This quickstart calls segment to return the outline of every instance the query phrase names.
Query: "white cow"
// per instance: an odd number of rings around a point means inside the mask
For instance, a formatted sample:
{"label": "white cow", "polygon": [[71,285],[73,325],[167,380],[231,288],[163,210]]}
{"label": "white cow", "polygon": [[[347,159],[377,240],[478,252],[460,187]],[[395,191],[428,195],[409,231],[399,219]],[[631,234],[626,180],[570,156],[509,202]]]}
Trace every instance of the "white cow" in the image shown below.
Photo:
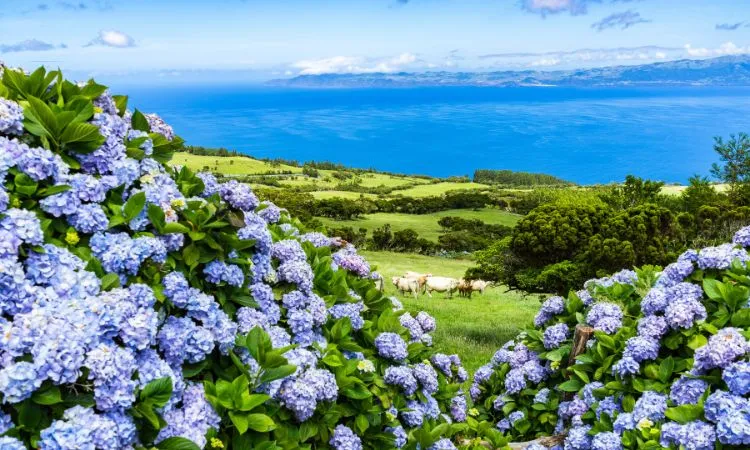
{"label": "white cow", "polygon": [[478,292],[482,294],[484,294],[485,289],[492,283],[482,280],[473,280],[471,283],[471,287],[472,291]]}
{"label": "white cow", "polygon": [[398,277],[392,277],[392,282],[395,287],[403,294],[407,292],[411,292],[416,299],[420,289],[419,283],[416,279],[412,278]]}
{"label": "white cow", "polygon": [[428,276],[426,279],[426,283],[425,285],[428,296],[432,297],[431,292],[435,291],[438,292],[447,292],[449,297],[452,297],[452,293],[457,290],[459,283],[457,279],[447,277],[433,276]]}

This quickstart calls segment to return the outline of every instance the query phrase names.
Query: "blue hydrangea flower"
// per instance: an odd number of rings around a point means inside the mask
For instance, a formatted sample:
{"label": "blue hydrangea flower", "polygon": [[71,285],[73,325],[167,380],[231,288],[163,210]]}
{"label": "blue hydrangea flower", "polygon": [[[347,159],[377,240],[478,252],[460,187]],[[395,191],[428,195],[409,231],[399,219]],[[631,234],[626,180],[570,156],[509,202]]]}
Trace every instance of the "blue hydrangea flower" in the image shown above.
{"label": "blue hydrangea flower", "polygon": [[408,355],[407,346],[406,342],[398,334],[390,332],[383,332],[376,337],[374,343],[378,352],[382,357],[396,361],[402,361],[406,359]]}
{"label": "blue hydrangea flower", "polygon": [[747,408],[750,404],[746,398],[719,390],[709,395],[704,404],[704,413],[706,418],[710,421],[716,423],[726,416],[729,412]]}
{"label": "blue hydrangea flower", "polygon": [[547,299],[542,305],[534,320],[534,325],[537,327],[541,327],[554,317],[564,311],[564,299],[558,296],[554,296]]}
{"label": "blue hydrangea flower", "polygon": [[597,330],[602,331],[608,334],[615,334],[621,327],[623,314],[621,308],[616,304],[604,302],[598,302],[593,305],[586,316],[586,322]]}
{"label": "blue hydrangea flower", "polygon": [[750,391],[750,364],[746,361],[740,361],[731,364],[723,370],[722,377],[733,394],[738,395],[747,395]]}
{"label": "blue hydrangea flower", "polygon": [[86,204],[79,207],[71,214],[67,217],[68,223],[80,232],[89,234],[107,230],[109,226],[109,221],[101,206],[97,204]]}
{"label": "blue hydrangea flower", "polygon": [[351,272],[363,278],[367,278],[370,273],[370,268],[369,264],[361,255],[357,254],[356,249],[351,245],[347,245],[346,247],[336,252],[332,256],[332,265],[334,269],[340,268]]}
{"label": "blue hydrangea flower", "polygon": [[20,135],[23,131],[23,121],[24,117],[23,108],[17,103],[11,100],[3,98],[0,98],[0,134],[13,135]]}
{"label": "blue hydrangea flower", "polygon": [[360,438],[347,426],[339,424],[337,425],[332,434],[329,443],[335,450],[362,450],[362,444]]}
{"label": "blue hydrangea flower", "polygon": [[640,336],[636,336],[628,339],[626,342],[626,347],[622,357],[627,358],[631,358],[637,362],[640,362],[657,359],[659,352],[659,341],[654,339]]}
{"label": "blue hydrangea flower", "polygon": [[623,446],[619,435],[615,433],[611,432],[604,432],[595,434],[591,442],[591,450],[622,450]]}
{"label": "blue hydrangea flower", "polygon": [[672,384],[669,397],[671,401],[677,405],[693,404],[697,404],[699,400],[709,386],[705,381],[699,379],[689,378],[683,376]]}
{"label": "blue hydrangea flower", "polygon": [[545,348],[549,350],[558,348],[568,339],[570,331],[568,325],[564,323],[560,323],[549,327],[544,331],[543,338],[543,344]]}
{"label": "blue hydrangea flower", "polygon": [[640,398],[636,401],[633,413],[633,418],[636,423],[645,418],[655,422],[664,419],[667,406],[667,396],[653,391],[645,391]]}
{"label": "blue hydrangea flower", "polygon": [[701,371],[708,370],[714,368],[725,368],[740,357],[746,354],[748,350],[748,343],[739,329],[728,327],[720,330],[714,335],[710,337],[707,344],[697,349],[694,356],[694,370]]}

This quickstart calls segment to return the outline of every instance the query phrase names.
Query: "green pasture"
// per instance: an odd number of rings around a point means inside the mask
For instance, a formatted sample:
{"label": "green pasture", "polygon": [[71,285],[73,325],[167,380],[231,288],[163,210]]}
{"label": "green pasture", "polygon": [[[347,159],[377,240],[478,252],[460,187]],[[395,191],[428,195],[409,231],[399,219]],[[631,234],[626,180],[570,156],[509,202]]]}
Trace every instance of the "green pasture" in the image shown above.
{"label": "green pasture", "polygon": [[301,168],[285,165],[274,165],[269,163],[246,157],[227,157],[195,155],[183,152],[178,152],[172,157],[171,165],[184,165],[193,170],[201,171],[208,167],[210,171],[227,175],[251,175],[282,171],[301,172]]}
{"label": "green pasture", "polygon": [[483,294],[474,294],[471,299],[461,298],[456,295],[449,299],[443,294],[433,294],[432,299],[422,294],[417,299],[399,294],[390,282],[392,276],[402,275],[406,270],[460,278],[472,262],[468,260],[447,259],[420,255],[389,252],[361,252],[368,260],[385,278],[385,291],[387,295],[393,295],[399,298],[407,310],[415,314],[420,311],[425,311],[435,317],[437,322],[437,330],[433,333],[434,345],[444,353],[460,355],[467,369],[472,373],[479,367],[489,361],[494,352],[526,326],[530,324],[540,305],[538,296],[524,295],[518,292],[507,292],[506,287],[491,287]]}
{"label": "green pasture", "polygon": [[364,228],[370,231],[381,227],[386,224],[390,224],[392,231],[399,231],[409,228],[417,231],[420,237],[436,241],[440,234],[441,228],[437,222],[441,217],[450,216],[456,216],[468,219],[479,219],[486,223],[513,226],[519,220],[520,216],[497,209],[491,208],[484,208],[478,210],[458,209],[420,215],[395,213],[377,213],[366,215],[359,219],[343,221],[324,218],[320,218],[324,225],[331,227],[352,227],[356,229]]}

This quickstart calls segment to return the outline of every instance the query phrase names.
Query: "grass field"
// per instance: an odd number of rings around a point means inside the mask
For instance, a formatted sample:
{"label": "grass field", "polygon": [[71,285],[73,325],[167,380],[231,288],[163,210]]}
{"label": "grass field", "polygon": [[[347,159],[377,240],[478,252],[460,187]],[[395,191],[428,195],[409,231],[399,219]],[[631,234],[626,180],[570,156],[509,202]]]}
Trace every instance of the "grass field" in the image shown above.
{"label": "grass field", "polygon": [[521,216],[496,209],[485,208],[478,210],[449,210],[423,215],[392,213],[378,213],[367,215],[360,219],[347,221],[337,221],[325,218],[320,218],[324,225],[334,227],[350,226],[356,229],[365,228],[370,231],[390,223],[392,231],[398,231],[409,228],[413,229],[418,232],[419,236],[436,242],[442,228],[437,223],[440,218],[446,216],[457,216],[468,219],[480,219],[486,223],[513,226]]}
{"label": "grass field", "polygon": [[513,338],[521,329],[530,324],[540,305],[537,296],[524,296],[516,292],[506,292],[505,287],[493,287],[488,289],[484,295],[476,294],[470,299],[455,297],[450,299],[441,294],[434,294],[431,299],[425,295],[417,298],[401,296],[390,282],[390,277],[400,275],[409,270],[443,276],[461,277],[466,269],[472,265],[471,261],[438,258],[419,255],[388,252],[361,252],[371,262],[386,279],[385,294],[398,296],[407,310],[415,314],[420,311],[425,311],[434,316],[437,322],[437,329],[433,334],[434,344],[441,352],[460,355],[467,369],[472,373],[479,367],[487,362],[498,348],[507,341]]}
{"label": "grass field", "polygon": [[272,164],[246,157],[227,157],[205,156],[194,155],[182,152],[178,152],[173,156],[172,165],[184,165],[193,170],[202,170],[207,166],[211,170],[218,173],[229,175],[243,175],[262,174],[271,171],[291,171],[296,173],[300,173],[302,169],[296,167],[284,165],[272,165]]}
{"label": "grass field", "polygon": [[[669,185],[662,187],[661,193],[669,195],[678,195],[682,193],[688,186],[682,185]],[[712,186],[718,191],[716,192],[723,192],[727,190],[729,186],[726,184],[716,184]]]}

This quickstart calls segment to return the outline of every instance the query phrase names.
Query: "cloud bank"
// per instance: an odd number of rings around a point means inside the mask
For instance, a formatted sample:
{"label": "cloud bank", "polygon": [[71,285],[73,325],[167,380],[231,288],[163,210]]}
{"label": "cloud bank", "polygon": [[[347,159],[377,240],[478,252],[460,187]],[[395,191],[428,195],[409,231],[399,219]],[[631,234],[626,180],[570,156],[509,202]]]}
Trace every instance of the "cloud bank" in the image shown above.
{"label": "cloud bank", "polygon": [[407,52],[390,58],[368,58],[357,56],[337,56],[329,58],[299,61],[293,64],[292,67],[299,70],[299,75],[340,74],[369,73],[390,73],[400,71],[409,68],[419,61],[416,55]]}
{"label": "cloud bank", "polygon": [[63,49],[68,47],[64,44],[56,45],[35,39],[31,39],[12,44],[0,44],[0,53],[30,52],[48,51],[56,49]]}

